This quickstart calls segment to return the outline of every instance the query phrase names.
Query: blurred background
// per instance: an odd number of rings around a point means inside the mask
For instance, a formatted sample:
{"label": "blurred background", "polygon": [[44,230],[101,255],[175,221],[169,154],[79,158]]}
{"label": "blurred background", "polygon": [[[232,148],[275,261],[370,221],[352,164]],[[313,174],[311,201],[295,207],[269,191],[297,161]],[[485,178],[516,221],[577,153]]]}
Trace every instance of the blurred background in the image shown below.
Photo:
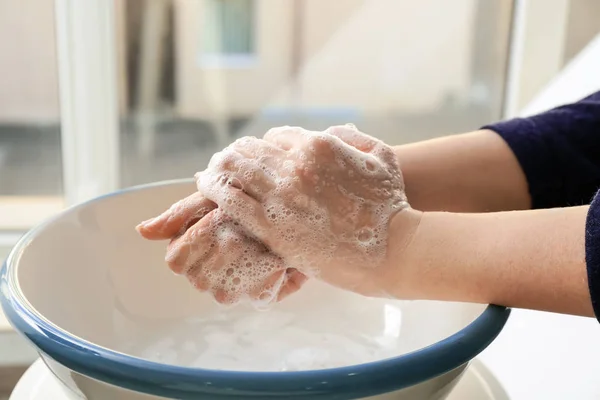
{"label": "blurred background", "polygon": [[205,167],[211,155],[242,135],[261,135],[273,125],[298,125],[316,130],[352,121],[359,129],[394,145],[477,129],[483,124],[514,115],[536,97],[600,31],[600,2],[596,0],[421,0],[135,0],[0,0],[0,257],[4,257],[21,233],[68,205],[122,187],[166,179],[187,178]]}
{"label": "blurred background", "polygon": [[[318,0],[117,0],[111,5],[113,16],[112,55],[115,65],[114,87],[91,87],[72,96],[76,98],[116,96],[118,144],[118,176],[115,186],[122,187],[159,180],[187,177],[204,168],[211,154],[242,135],[261,135],[270,127],[284,124],[323,129],[333,124],[353,122],[362,130],[394,145],[469,130],[504,116],[514,2],[503,0],[428,0],[415,3],[409,0],[340,0],[325,2]],[[59,56],[54,0],[0,0],[0,230],[23,230],[64,207],[66,142],[61,145],[61,106],[59,84],[59,65],[68,55]],[[530,58],[531,71],[519,102],[523,105],[599,31],[600,1],[586,0],[532,0],[528,41],[541,44]],[[75,135],[90,135],[83,126]]]}

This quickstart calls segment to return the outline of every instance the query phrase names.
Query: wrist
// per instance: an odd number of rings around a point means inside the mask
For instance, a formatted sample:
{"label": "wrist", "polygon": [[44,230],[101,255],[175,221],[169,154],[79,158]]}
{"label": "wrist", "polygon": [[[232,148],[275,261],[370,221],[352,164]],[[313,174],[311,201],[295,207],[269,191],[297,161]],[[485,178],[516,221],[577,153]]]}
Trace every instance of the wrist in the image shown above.
{"label": "wrist", "polygon": [[388,231],[388,247],[384,271],[381,275],[381,285],[386,293],[390,296],[396,298],[410,299],[413,298],[415,285],[411,284],[416,273],[412,270],[418,269],[418,260],[408,255],[413,253],[412,249],[417,238],[422,236],[421,225],[423,219],[427,213],[413,209],[409,207],[395,214],[391,219]]}
{"label": "wrist", "polygon": [[[392,248],[390,262],[390,275],[387,279],[394,288],[391,292],[394,297],[415,300],[419,299],[432,300],[481,302],[484,297],[492,295],[493,287],[489,287],[479,274],[480,269],[475,268],[486,256],[486,249],[491,241],[488,235],[481,229],[482,221],[474,214],[442,212],[419,212],[412,210],[410,214],[400,215],[391,224],[392,243],[404,242],[403,246]],[[415,219],[418,214],[418,224],[410,236],[406,236],[412,224],[407,222]]]}
{"label": "wrist", "polygon": [[416,300],[420,299],[435,300],[446,299],[447,281],[445,275],[458,273],[458,271],[451,272],[451,260],[456,258],[455,251],[461,251],[463,237],[461,231],[459,220],[461,214],[446,212],[423,212],[420,219],[419,224],[410,241],[400,254],[396,256],[397,263],[395,270],[397,278],[396,284],[399,289],[398,295],[402,298]]}

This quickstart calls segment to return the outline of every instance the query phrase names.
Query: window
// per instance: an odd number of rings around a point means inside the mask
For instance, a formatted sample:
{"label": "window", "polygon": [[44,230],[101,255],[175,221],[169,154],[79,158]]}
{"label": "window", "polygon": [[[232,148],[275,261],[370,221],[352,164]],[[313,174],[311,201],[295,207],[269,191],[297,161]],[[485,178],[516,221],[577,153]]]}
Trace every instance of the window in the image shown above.
{"label": "window", "polygon": [[253,63],[256,49],[255,26],[255,0],[204,0],[201,36],[202,34],[202,48],[200,61],[202,65],[207,66],[211,64],[228,66],[232,67],[249,65]]}
{"label": "window", "polygon": [[[599,32],[593,17],[600,6],[596,0],[537,2],[437,0],[417,4],[409,0],[347,0],[325,1],[293,0],[130,0],[114,2],[105,0],[45,2],[0,2],[0,218],[0,247],[9,245],[24,231],[68,205],[121,187],[168,179],[189,177],[206,166],[212,154],[241,135],[262,135],[269,127],[286,124],[320,130],[332,124],[354,122],[359,128],[394,145],[472,129],[503,116],[508,59],[518,59],[514,109],[519,110],[575,55]],[[95,93],[80,99],[77,93]],[[514,4],[524,4],[516,14]],[[523,28],[515,34],[515,24]]]}

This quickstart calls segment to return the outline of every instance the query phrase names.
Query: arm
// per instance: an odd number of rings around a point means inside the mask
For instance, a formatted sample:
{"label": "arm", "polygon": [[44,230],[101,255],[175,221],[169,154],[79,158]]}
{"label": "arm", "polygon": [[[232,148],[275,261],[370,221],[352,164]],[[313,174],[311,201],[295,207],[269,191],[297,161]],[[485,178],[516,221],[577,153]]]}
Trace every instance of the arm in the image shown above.
{"label": "arm", "polygon": [[[391,260],[399,260],[393,285],[402,295],[411,298],[498,304],[515,307],[589,316],[593,316],[586,272],[585,227],[589,206],[571,208],[474,214],[431,212],[423,214],[420,224],[410,245],[399,254],[392,254]],[[400,213],[391,226],[392,232],[402,229],[406,218]]]}
{"label": "arm", "polygon": [[528,118],[519,118],[486,126],[484,130],[466,134],[450,136],[395,148],[404,176],[408,199],[414,208],[427,211],[438,210],[461,212],[480,212],[559,207],[588,204],[600,185],[600,91],[576,103],[565,105]]}
{"label": "arm", "polygon": [[425,211],[441,210],[459,212],[481,212],[528,209],[531,201],[525,176],[514,154],[504,140],[494,132],[487,129],[475,132],[445,137],[412,144],[395,147],[405,181],[407,197],[414,208]]}
{"label": "arm", "polygon": [[[486,130],[395,148],[403,169],[408,197],[414,208],[426,211],[444,210],[458,213],[425,212],[407,253],[405,268],[396,284],[399,291],[408,291],[411,297],[501,304],[512,306],[591,316],[600,316],[600,194],[590,207],[550,208],[588,204],[600,186],[600,91],[577,103],[563,106],[526,119],[516,119],[488,126]],[[482,214],[459,214],[465,212],[520,210],[529,208],[545,209],[536,211],[519,211]]]}
{"label": "arm", "polygon": [[[400,297],[488,302],[591,316],[590,291],[596,315],[600,314],[600,279],[600,198],[589,207],[556,210],[492,212],[586,204],[600,185],[600,101],[591,99],[565,106],[528,119],[517,119],[491,126],[486,130],[393,149],[349,126],[333,127],[322,133],[286,127],[269,131],[264,141],[248,138],[233,143],[229,159],[224,152],[211,163],[213,169],[197,176],[199,191],[213,201],[249,232],[297,270],[320,278],[334,285],[369,295],[391,294]],[[397,157],[402,165],[409,200],[415,209],[405,208],[397,213],[389,226],[390,212],[406,206],[402,180],[398,171]],[[259,160],[260,168],[250,174],[239,172],[244,160]],[[285,186],[277,187],[270,179],[282,173],[287,178]],[[378,236],[382,218],[391,235]],[[328,217],[314,215],[314,205]],[[456,213],[439,213],[432,210],[449,210]],[[269,211],[275,203],[279,213]],[[149,228],[141,225],[140,233]]]}

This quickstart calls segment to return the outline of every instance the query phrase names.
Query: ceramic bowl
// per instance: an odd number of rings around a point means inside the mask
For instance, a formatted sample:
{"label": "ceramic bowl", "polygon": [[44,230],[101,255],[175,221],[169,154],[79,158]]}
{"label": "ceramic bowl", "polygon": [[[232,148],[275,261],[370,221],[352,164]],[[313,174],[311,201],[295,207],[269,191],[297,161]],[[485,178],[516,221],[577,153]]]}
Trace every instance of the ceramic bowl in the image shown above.
{"label": "ceramic bowl", "polygon": [[[162,211],[174,202],[196,190],[193,182],[185,180],[153,184],[121,191],[71,208],[26,234],[15,247],[2,268],[0,297],[4,311],[12,325],[36,347],[45,363],[62,383],[71,397],[103,400],[176,398],[181,399],[340,399],[363,398],[392,399],[443,399],[451,390],[471,360],[495,339],[505,324],[510,311],[504,307],[418,301],[408,302],[367,298],[333,288],[315,281],[268,311],[259,311],[245,305],[223,309],[207,295],[195,291],[185,279],[170,272],[163,262],[166,242],[149,242],[140,238],[134,228],[137,223]],[[312,333],[308,344],[299,331]],[[218,328],[219,320],[229,323]],[[352,333],[351,339],[340,332]],[[287,348],[291,339],[295,347]]]}

